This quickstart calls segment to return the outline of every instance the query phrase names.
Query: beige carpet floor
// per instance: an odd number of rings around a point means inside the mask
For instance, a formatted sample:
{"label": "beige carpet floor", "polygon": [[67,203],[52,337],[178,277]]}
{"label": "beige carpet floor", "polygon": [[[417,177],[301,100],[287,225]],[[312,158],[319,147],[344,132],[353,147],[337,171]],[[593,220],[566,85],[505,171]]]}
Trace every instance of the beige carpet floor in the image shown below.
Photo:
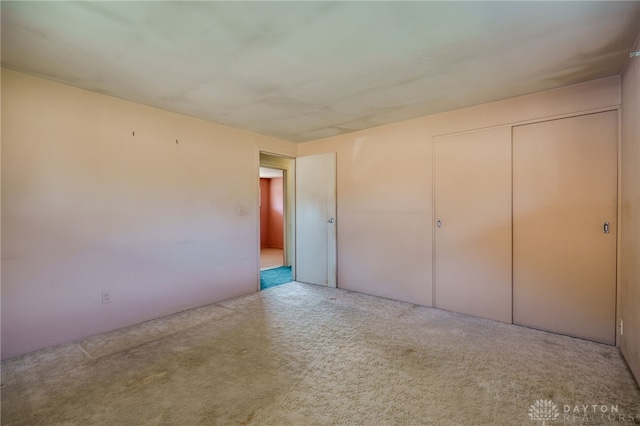
{"label": "beige carpet floor", "polygon": [[[528,416],[531,405],[538,399],[552,400],[561,415],[545,424],[639,424],[630,417],[640,418],[640,392],[617,348],[596,343],[341,290],[293,283],[8,360],[2,363],[2,424],[16,425],[543,425]],[[605,405],[608,415],[600,414]]]}

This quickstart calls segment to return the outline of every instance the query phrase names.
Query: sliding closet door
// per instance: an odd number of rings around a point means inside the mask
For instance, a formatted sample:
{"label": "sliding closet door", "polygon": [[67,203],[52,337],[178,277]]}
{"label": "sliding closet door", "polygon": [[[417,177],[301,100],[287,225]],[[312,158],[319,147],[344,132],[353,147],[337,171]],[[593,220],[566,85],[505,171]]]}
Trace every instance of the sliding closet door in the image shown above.
{"label": "sliding closet door", "polygon": [[511,193],[511,128],[501,128],[458,135],[436,138],[434,143],[435,173],[435,284],[434,305],[439,308],[511,323],[512,310],[511,261],[512,248]]}
{"label": "sliding closet door", "polygon": [[514,127],[513,132],[513,280],[513,323],[611,344],[615,344],[616,248],[617,187],[617,112],[600,113]]}

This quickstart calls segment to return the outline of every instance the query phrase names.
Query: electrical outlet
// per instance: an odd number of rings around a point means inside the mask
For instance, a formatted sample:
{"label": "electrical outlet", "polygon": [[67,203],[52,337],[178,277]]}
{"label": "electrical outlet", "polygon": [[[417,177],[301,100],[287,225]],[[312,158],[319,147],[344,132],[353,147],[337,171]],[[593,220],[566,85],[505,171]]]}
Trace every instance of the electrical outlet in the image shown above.
{"label": "electrical outlet", "polygon": [[623,321],[624,320],[620,319],[620,334],[622,337],[623,333]]}
{"label": "electrical outlet", "polygon": [[110,291],[103,291],[102,294],[102,303],[104,304],[111,303],[111,295]]}

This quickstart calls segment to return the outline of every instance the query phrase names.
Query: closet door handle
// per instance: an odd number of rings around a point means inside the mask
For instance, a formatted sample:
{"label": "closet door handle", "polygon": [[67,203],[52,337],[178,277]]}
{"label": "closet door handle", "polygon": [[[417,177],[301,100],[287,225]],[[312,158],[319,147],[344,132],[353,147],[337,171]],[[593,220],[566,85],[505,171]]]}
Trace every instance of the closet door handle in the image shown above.
{"label": "closet door handle", "polygon": [[610,233],[610,224],[609,222],[605,222],[603,225],[603,233],[608,234]]}

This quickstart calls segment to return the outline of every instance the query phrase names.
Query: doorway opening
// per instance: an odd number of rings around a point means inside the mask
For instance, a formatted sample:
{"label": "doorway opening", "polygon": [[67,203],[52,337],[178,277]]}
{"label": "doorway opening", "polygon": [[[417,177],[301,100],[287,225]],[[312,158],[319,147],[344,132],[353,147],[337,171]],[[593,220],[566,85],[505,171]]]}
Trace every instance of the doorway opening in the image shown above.
{"label": "doorway opening", "polygon": [[278,267],[284,266],[284,193],[283,170],[260,167],[260,264],[261,270],[272,269]]}
{"label": "doorway opening", "polygon": [[292,202],[293,194],[293,159],[265,153],[260,153],[259,211],[260,217],[260,290],[270,288],[293,280],[293,268],[295,250],[293,238],[293,206]]}

